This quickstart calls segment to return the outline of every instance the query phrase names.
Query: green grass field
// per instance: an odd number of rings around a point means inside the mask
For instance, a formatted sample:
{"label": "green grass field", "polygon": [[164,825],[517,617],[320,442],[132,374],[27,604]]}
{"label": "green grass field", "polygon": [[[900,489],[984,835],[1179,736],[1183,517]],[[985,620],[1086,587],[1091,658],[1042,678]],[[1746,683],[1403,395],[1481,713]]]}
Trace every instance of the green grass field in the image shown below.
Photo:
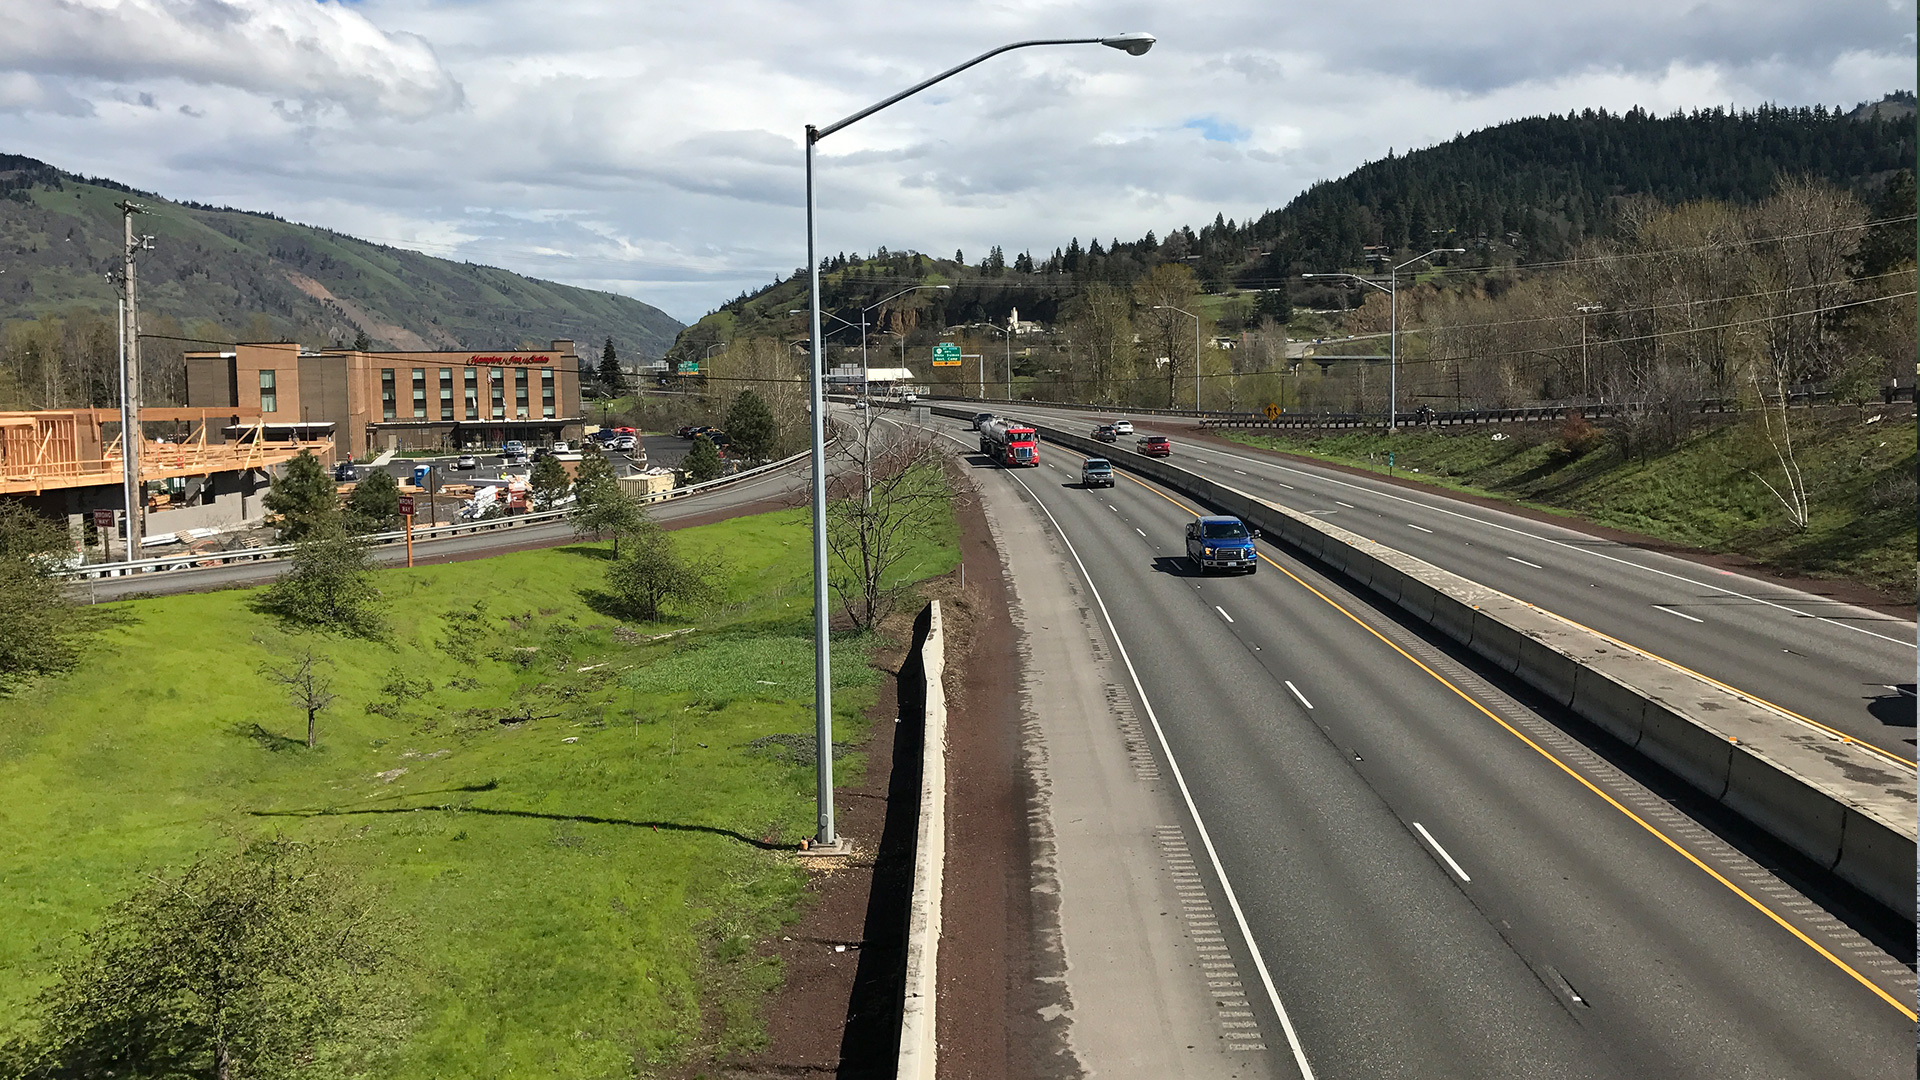
{"label": "green grass field", "polygon": [[[782,850],[812,832],[810,554],[805,519],[789,510],[674,533],[684,553],[719,552],[730,570],[724,599],[699,617],[631,627],[592,609],[605,564],[602,545],[581,545],[376,575],[393,623],[385,643],[286,633],[247,606],[254,589],[115,604],[121,623],[100,633],[81,669],[0,703],[0,1030],[19,1027],[49,968],[104,906],[151,872],[271,831],[327,844],[326,854],[376,885],[410,945],[398,977],[417,1004],[412,1033],[382,1070],[390,1077],[512,1076],[627,1077],[757,1045],[759,1003],[781,973],[752,946],[798,914],[804,874]],[[306,643],[332,657],[338,701],[320,718],[318,750],[304,748],[305,721],[256,670]],[[836,642],[836,733],[857,749],[879,681],[866,659],[871,639]],[[947,527],[904,560],[914,579],[945,572],[957,561],[957,530]],[[864,767],[855,751],[843,759],[842,780]]]}
{"label": "green grass field", "polygon": [[1914,593],[1916,425],[1911,417],[1864,422],[1880,410],[1829,409],[1794,415],[1794,436],[1813,505],[1808,529],[1796,530],[1758,476],[1781,483],[1781,472],[1755,422],[1747,416],[1701,431],[1671,450],[1645,460],[1627,459],[1608,446],[1574,459],[1562,453],[1555,426],[1510,428],[1507,439],[1494,441],[1492,429],[1461,432],[1344,433],[1321,435],[1228,435],[1239,441],[1386,473],[1388,451],[1395,455],[1395,472],[1458,491],[1512,500],[1532,507],[1711,551],[1743,554],[1784,571],[1859,582],[1910,601]]}

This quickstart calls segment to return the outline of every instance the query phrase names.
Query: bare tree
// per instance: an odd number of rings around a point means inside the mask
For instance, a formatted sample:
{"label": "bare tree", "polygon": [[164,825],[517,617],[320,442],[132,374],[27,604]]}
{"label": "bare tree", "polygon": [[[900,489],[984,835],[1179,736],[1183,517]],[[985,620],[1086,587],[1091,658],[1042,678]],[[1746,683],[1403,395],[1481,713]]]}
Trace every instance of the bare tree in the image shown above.
{"label": "bare tree", "polygon": [[278,665],[266,664],[258,672],[270,681],[282,687],[290,703],[305,711],[307,720],[307,745],[310,750],[316,746],[317,715],[333,702],[336,696],[331,691],[331,678],[322,670],[333,665],[328,658],[308,646]]}
{"label": "bare tree", "polygon": [[860,628],[871,627],[889,611],[894,597],[893,573],[912,548],[913,540],[933,528],[949,512],[955,495],[946,472],[946,459],[929,433],[905,430],[872,449],[870,500],[862,490],[863,478],[850,440],[837,444],[835,453],[853,467],[839,469],[829,485],[827,541],[833,564],[829,580],[849,618]]}

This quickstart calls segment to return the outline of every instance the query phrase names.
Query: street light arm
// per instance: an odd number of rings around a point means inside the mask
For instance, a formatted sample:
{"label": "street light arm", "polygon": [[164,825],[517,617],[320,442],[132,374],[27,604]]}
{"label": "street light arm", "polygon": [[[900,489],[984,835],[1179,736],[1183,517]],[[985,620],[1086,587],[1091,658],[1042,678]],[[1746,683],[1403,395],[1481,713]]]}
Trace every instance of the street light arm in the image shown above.
{"label": "street light arm", "polygon": [[906,288],[888,296],[863,309],[863,313],[880,307],[890,301],[913,291],[930,290],[950,290],[952,286],[944,285],[921,285]]}
{"label": "street light arm", "polygon": [[992,49],[868,107],[822,128],[807,127],[807,136],[810,143],[815,143],[839,130],[997,55],[1020,48],[1040,46],[1084,44],[1107,44],[1138,56],[1150,49],[1155,40],[1148,34],[1124,34],[1104,37],[1065,39],[1039,39],[1016,42]]}

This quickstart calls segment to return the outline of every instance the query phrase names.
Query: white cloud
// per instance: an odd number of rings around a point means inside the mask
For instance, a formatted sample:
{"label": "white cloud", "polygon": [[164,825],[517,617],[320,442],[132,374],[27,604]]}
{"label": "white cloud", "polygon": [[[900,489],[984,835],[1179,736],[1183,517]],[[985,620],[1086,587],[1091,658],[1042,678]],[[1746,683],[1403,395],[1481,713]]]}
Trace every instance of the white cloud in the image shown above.
{"label": "white cloud", "polygon": [[77,76],[114,84],[143,79],[177,79],[196,84],[234,87],[267,95],[342,106],[349,113],[418,117],[459,105],[462,92],[423,39],[407,33],[385,32],[345,4],[295,0],[29,0],[0,5],[0,68],[46,76]]}
{"label": "white cloud", "polygon": [[909,247],[941,254],[1063,246],[1070,236],[1126,237],[1279,207],[1314,180],[1517,116],[1588,107],[1669,109],[1783,102],[1849,105],[1913,83],[1913,2],[1808,5],[1801,0],[1602,0],[1579,6],[1484,0],[1445,5],[1386,1],[1363,10],[1220,0],[1199,16],[1190,3],[975,0],[892,6],[804,0],[719,0],[610,4],[597,0],[371,0],[352,6],[303,0],[31,0],[28,15],[0,0],[0,148],[184,198],[252,207],[429,251],[639,295],[686,319],[804,262],[801,135],[1002,41],[1148,29],[1162,42],[1140,59],[1097,47],[1035,49],[1004,55],[820,143],[821,242],[827,251]]}

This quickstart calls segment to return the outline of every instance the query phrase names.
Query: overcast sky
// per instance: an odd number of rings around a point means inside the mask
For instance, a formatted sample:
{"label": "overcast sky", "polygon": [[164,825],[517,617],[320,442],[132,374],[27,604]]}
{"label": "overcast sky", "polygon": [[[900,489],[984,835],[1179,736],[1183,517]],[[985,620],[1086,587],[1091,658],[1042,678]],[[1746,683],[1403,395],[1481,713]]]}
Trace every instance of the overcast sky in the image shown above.
{"label": "overcast sky", "polygon": [[802,126],[827,123],[990,47],[1013,40],[1149,30],[1160,43],[1144,58],[1090,45],[1027,50],[1003,56],[821,142],[822,252],[907,248],[977,260],[989,245],[1049,251],[1072,236],[1126,237],[1279,207],[1314,180],[1341,176],[1363,162],[1516,117],[1586,107],[1676,109],[1771,102],[1849,107],[1914,84],[1916,49],[1912,0],[1592,0],[1578,5],[1506,0],[1285,4],[1259,0],[1093,3],[1046,0],[868,3],[786,0],[364,0],[0,0],[0,148],[178,198],[260,210],[401,246],[640,297],[685,321],[804,263]]}

